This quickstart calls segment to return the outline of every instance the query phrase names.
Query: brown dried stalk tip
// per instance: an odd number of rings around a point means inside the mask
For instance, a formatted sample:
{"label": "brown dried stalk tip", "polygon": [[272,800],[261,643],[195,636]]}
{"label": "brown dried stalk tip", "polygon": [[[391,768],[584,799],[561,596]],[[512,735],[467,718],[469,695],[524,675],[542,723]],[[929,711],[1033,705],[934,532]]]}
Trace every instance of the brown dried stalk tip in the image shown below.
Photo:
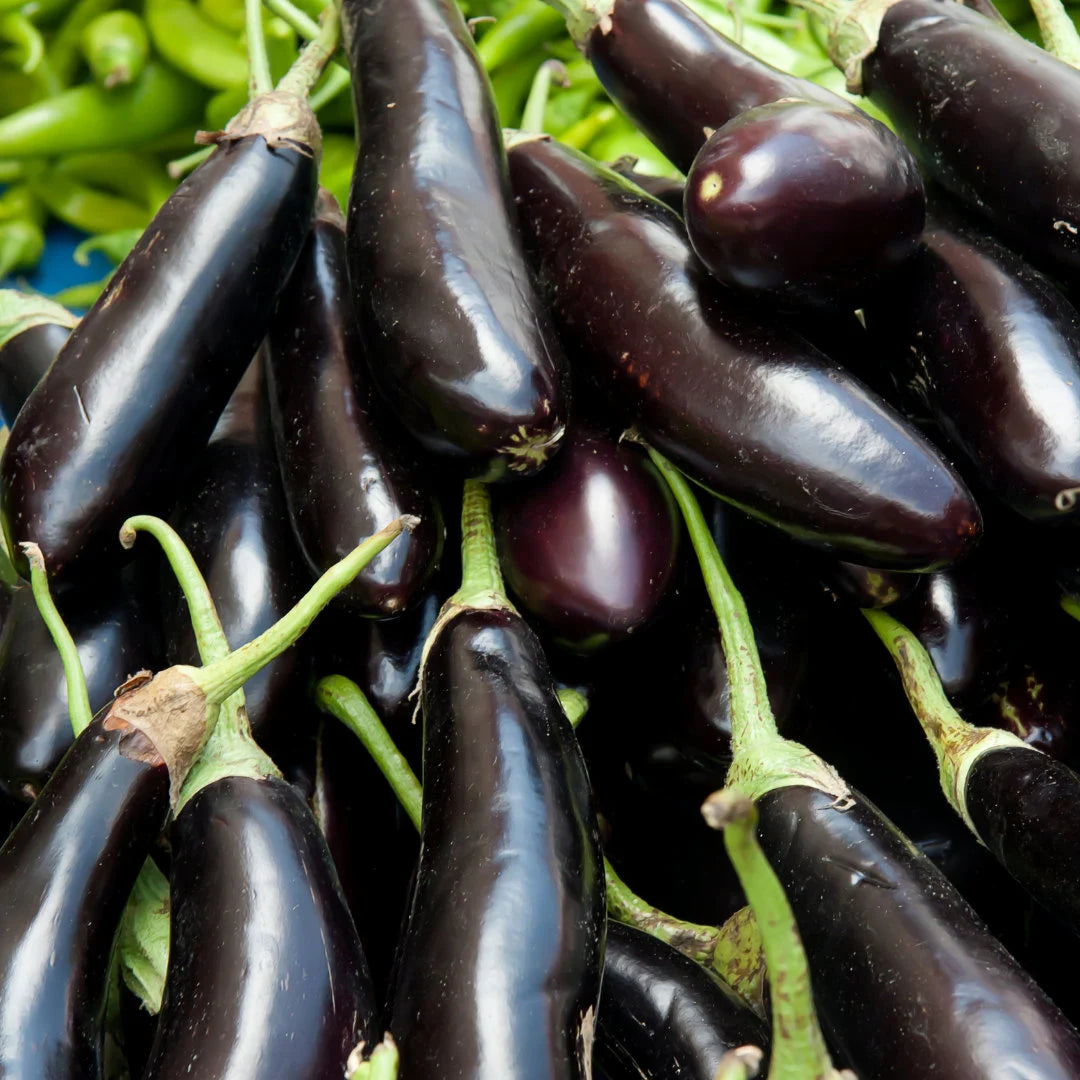
{"label": "brown dried stalk tip", "polygon": [[733,1049],[724,1055],[719,1064],[715,1076],[715,1080],[751,1080],[758,1075],[764,1056],[763,1051],[757,1047],[749,1045]]}
{"label": "brown dried stalk tip", "polygon": [[731,789],[726,788],[715,792],[708,796],[701,807],[702,817],[712,829],[722,830],[729,825],[738,821],[749,821],[756,815],[752,801],[742,793]]}
{"label": "brown dried stalk tip", "polygon": [[44,572],[46,568],[43,554],[39,546],[33,542],[20,542],[19,546],[25,555],[29,564],[32,569],[37,569]]}

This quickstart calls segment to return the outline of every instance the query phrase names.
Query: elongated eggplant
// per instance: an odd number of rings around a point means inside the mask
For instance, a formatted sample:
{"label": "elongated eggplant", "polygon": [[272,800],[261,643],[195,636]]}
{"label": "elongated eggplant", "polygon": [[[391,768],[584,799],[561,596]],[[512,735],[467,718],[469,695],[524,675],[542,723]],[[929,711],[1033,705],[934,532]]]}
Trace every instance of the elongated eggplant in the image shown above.
{"label": "elongated eggplant", "polygon": [[[161,209],[18,414],[0,465],[0,514],[9,547],[32,538],[43,548],[50,574],[97,573],[123,553],[115,538],[128,515],[168,507],[177,494],[178,481],[205,442],[269,324],[272,299],[284,284],[306,236],[315,197],[319,137],[313,114],[299,98],[270,95],[253,103],[202,166],[185,179]],[[282,131],[283,114],[293,121]],[[20,552],[18,569],[27,571]]]}
{"label": "elongated eggplant", "polygon": [[493,480],[534,472],[542,466],[561,440],[566,417],[564,365],[557,339],[535,291],[514,222],[499,128],[489,88],[462,15],[452,0],[348,0],[342,11],[350,51],[360,147],[348,208],[349,270],[375,381],[401,420],[429,451],[455,458],[470,472]]}
{"label": "elongated eggplant", "polygon": [[65,309],[44,297],[10,290],[0,290],[0,413],[9,426],[24,402],[54,360],[78,320]]}
{"label": "elongated eggplant", "polygon": [[[28,588],[17,590],[0,635],[0,790],[24,803],[34,800],[74,739],[65,678],[58,652]],[[159,667],[160,642],[156,618],[150,618],[143,590],[126,574],[120,584],[112,583],[105,589],[81,590],[58,596],[58,602],[73,635],[87,683],[90,705],[95,712],[111,702],[115,690],[137,671]]]}
{"label": "elongated eggplant", "polygon": [[441,515],[434,499],[423,488],[418,463],[389,424],[377,424],[377,409],[358,334],[345,265],[345,220],[332,195],[322,190],[310,236],[279,304],[268,340],[266,366],[282,480],[294,528],[311,569],[320,574],[366,537],[403,513],[415,514],[422,522],[415,531],[371,562],[341,597],[362,614],[376,616],[396,615],[419,598],[438,561],[443,537]]}
{"label": "elongated eggplant", "polygon": [[172,909],[170,959],[159,1023],[145,1076],[148,1080],[197,1076],[211,1080],[280,1076],[340,1080],[348,1055],[359,1041],[376,1042],[375,1010],[362,951],[322,835],[299,793],[281,779],[229,776],[201,788],[182,809],[173,825]]}
{"label": "elongated eggplant", "polygon": [[36,801],[0,849],[0,908],[4,913],[0,944],[0,1074],[21,1080],[95,1080],[103,1075],[103,1026],[110,954],[120,917],[140,867],[165,822],[168,807],[169,771],[146,735],[106,716],[95,720],[74,743]]}
{"label": "elongated eggplant", "polygon": [[427,643],[421,686],[424,720],[424,783],[420,859],[407,928],[401,941],[389,1027],[401,1050],[402,1077],[587,1078],[599,986],[605,924],[604,874],[589,785],[581,753],[561,706],[537,637],[501,597],[485,487],[467,483],[462,528],[466,538],[463,586],[451,599]]}
{"label": "elongated eggplant", "polygon": [[670,946],[641,931],[618,923],[609,922],[605,948],[604,977],[596,1044],[596,1060],[619,1074],[626,1068],[646,1080],[673,1078],[680,1080],[714,1080],[721,1057],[730,1050],[742,1045],[768,1046],[767,1032],[754,1014],[718,978]]}
{"label": "elongated eggplant", "polygon": [[623,420],[637,423],[644,434],[699,483],[758,517],[843,558],[886,568],[914,570],[940,567],[967,551],[980,533],[980,513],[964,485],[938,453],[871,392],[795,334],[761,316],[711,281],[687,246],[677,217],[621,178],[546,138],[528,137],[513,141],[508,156],[523,229],[543,284],[585,376],[609,398]]}
{"label": "elongated eggplant", "polygon": [[558,459],[541,475],[496,493],[495,522],[500,561],[509,587],[527,612],[536,617],[558,642],[576,651],[589,652],[625,637],[650,622],[664,598],[675,569],[681,528],[666,487],[641,455],[595,432],[575,425],[567,437]]}
{"label": "elongated eggplant", "polygon": [[834,63],[847,74],[849,89],[866,94],[887,116],[931,176],[983,219],[992,230],[1007,237],[1036,261],[1069,277],[1080,267],[1080,160],[1068,151],[1080,138],[1080,73],[996,21],[960,5],[936,0],[887,0],[860,8],[853,21],[854,9],[825,0],[809,5],[826,19]]}

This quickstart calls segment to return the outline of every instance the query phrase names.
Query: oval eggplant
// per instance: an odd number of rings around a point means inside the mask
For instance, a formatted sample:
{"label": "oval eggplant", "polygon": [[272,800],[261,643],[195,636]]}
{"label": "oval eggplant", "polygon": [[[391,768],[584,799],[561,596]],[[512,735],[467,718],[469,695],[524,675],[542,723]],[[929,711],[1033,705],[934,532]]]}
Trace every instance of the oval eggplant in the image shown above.
{"label": "oval eggplant", "polygon": [[0,413],[10,425],[33,390],[44,375],[69,337],[72,328],[56,323],[37,323],[6,339],[0,347]]}
{"label": "oval eggplant", "polygon": [[533,286],[514,220],[497,117],[487,82],[462,15],[452,0],[397,0],[374,3],[347,0],[342,13],[350,48],[360,147],[348,208],[348,249],[350,273],[375,382],[403,423],[430,452],[453,457],[470,473],[494,480],[536,472],[554,451],[562,437],[566,416],[564,363],[558,341]]}
{"label": "oval eggplant", "polygon": [[605,949],[603,986],[595,1052],[598,1063],[621,1076],[626,1069],[643,1080],[714,1080],[721,1058],[730,1050],[743,1045],[768,1046],[768,1032],[754,1014],[721,980],[669,945],[637,929],[609,921]]}
{"label": "oval eggplant", "polygon": [[298,792],[281,779],[230,776],[213,782],[196,793],[179,813],[173,826],[172,908],[170,957],[158,1026],[145,1080],[188,1079],[195,1073],[203,1080],[249,1080],[270,1076],[341,1080],[349,1053],[362,1039],[371,1047],[377,1039],[376,1012],[363,954],[322,835]]}
{"label": "oval eggplant", "polygon": [[422,684],[424,723],[424,779],[421,860],[399,957],[389,1027],[401,1050],[401,1076],[499,1078],[543,1076],[561,1080],[589,1075],[590,1030],[595,1018],[605,926],[604,873],[588,781],[579,747],[561,709],[538,639],[519,616],[502,609],[479,610],[466,607],[447,620],[429,643]]}
{"label": "oval eggplant", "polygon": [[422,487],[418,464],[387,424],[376,424],[377,407],[361,350],[346,273],[344,219],[333,197],[323,190],[310,236],[279,303],[267,344],[267,374],[278,454],[290,516],[310,567],[318,575],[347,554],[361,540],[405,513],[420,517],[420,525],[370,562],[340,597],[361,614],[384,617],[397,614],[418,599],[439,560],[444,531],[437,503]]}
{"label": "oval eggplant", "polygon": [[500,561],[508,585],[527,612],[537,618],[561,645],[586,653],[626,637],[652,620],[664,598],[676,566],[681,528],[670,494],[644,456],[582,427],[572,427],[557,460],[539,476],[495,493],[495,525]]}
{"label": "oval eggplant", "polygon": [[[40,545],[52,576],[97,573],[124,552],[115,537],[130,514],[167,510],[177,492],[178,481],[202,447],[269,325],[272,299],[284,285],[306,235],[315,198],[318,132],[309,132],[314,149],[298,145],[305,131],[298,127],[289,143],[271,148],[263,134],[229,137],[167,200],[20,411],[0,463],[0,515],[10,551],[28,537]],[[27,565],[20,552],[16,566],[25,576]]]}
{"label": "oval eggplant", "polygon": [[963,483],[941,456],[881,400],[795,334],[765,319],[711,281],[689,249],[676,216],[617,176],[543,136],[514,141],[508,156],[523,229],[541,279],[584,374],[611,399],[625,421],[637,423],[648,440],[703,486],[755,515],[838,556],[889,569],[923,570],[943,566],[967,551],[980,533],[980,513]]}
{"label": "oval eggplant", "polygon": [[935,869],[867,800],[853,791],[851,806],[841,804],[831,795],[808,787],[791,786],[772,791],[758,799],[760,840],[788,895],[808,957],[817,1009],[837,1046],[856,1073],[882,1080],[935,1076],[945,1080],[979,1080],[1014,1075],[1040,1080],[1067,1080],[1080,1072],[1080,1036]]}
{"label": "oval eggplant", "polygon": [[95,1080],[103,1076],[104,1020],[110,956],[119,920],[140,868],[164,824],[168,808],[169,772],[151,742],[140,733],[105,717],[94,720],[73,745],[38,798],[0,849],[0,910],[4,912],[0,944],[0,1075],[26,1080]]}

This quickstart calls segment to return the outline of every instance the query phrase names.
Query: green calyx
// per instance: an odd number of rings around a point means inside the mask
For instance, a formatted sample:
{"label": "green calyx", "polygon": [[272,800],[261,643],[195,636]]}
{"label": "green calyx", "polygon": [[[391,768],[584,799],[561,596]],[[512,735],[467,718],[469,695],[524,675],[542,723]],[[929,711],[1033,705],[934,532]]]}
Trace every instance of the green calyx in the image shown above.
{"label": "green calyx", "polygon": [[864,610],[863,614],[894,659],[910,704],[937,758],[941,786],[946,798],[974,835],[980,840],[968,813],[965,798],[967,779],[973,765],[984,753],[997,748],[1020,748],[1036,753],[1042,753],[1010,732],[996,728],[976,727],[963,719],[948,700],[932,661],[915,634],[893,617],[880,610]]}
{"label": "green calyx", "polygon": [[611,16],[617,0],[545,0],[565,19],[570,36],[581,51],[587,51],[589,37],[595,32],[603,34],[612,32]]}
{"label": "green calyx", "polygon": [[848,91],[853,94],[863,94],[862,63],[877,47],[881,24],[886,12],[897,0],[792,0],[799,6],[804,8],[823,21],[826,27],[828,53],[833,62],[844,74]]}
{"label": "green calyx", "polygon": [[73,329],[78,321],[67,309],[45,297],[9,289],[0,290],[0,348],[12,338],[36,325],[56,324]]}

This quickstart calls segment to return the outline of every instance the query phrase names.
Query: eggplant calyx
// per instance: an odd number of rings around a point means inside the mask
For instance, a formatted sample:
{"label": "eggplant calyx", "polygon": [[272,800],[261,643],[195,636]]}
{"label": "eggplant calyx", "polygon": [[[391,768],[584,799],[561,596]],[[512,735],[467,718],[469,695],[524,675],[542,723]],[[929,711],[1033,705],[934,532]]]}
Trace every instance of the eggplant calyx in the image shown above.
{"label": "eggplant calyx", "polygon": [[259,95],[251,101],[229,122],[224,131],[213,132],[199,131],[194,138],[198,145],[214,146],[237,141],[250,136],[261,136],[272,151],[286,146],[318,161],[321,156],[322,144],[321,130],[315,115],[304,98],[290,91],[274,90]]}
{"label": "eggplant calyx", "polygon": [[509,458],[507,466],[511,471],[521,475],[534,473],[542,467],[561,442],[565,434],[565,424],[560,424],[550,431],[529,432],[525,425],[519,425],[518,429],[510,434],[508,444],[499,448],[497,452]]}
{"label": "eggplant calyx", "polygon": [[573,41],[582,52],[587,52],[588,39],[595,30],[605,35],[613,30],[611,15],[615,5],[615,0],[544,0],[552,7],[560,13],[566,21],[568,30]]}
{"label": "eggplant calyx", "polygon": [[852,805],[850,788],[835,769],[802,744],[775,735],[758,737],[747,741],[735,756],[725,780],[727,787],[736,789],[755,802],[769,792],[788,786],[808,787],[819,790],[833,797],[836,810],[844,811]]}
{"label": "eggplant calyx", "polygon": [[792,0],[799,6],[804,8],[822,20],[826,25],[828,53],[833,62],[844,74],[848,92],[863,95],[862,63],[877,47],[881,24],[887,10],[900,0],[856,0],[852,3],[842,0]]}
{"label": "eggplant calyx", "polygon": [[0,293],[0,349],[10,339],[37,325],[54,324],[74,328],[78,321],[67,309],[44,296],[24,293],[13,289],[2,289]]}

